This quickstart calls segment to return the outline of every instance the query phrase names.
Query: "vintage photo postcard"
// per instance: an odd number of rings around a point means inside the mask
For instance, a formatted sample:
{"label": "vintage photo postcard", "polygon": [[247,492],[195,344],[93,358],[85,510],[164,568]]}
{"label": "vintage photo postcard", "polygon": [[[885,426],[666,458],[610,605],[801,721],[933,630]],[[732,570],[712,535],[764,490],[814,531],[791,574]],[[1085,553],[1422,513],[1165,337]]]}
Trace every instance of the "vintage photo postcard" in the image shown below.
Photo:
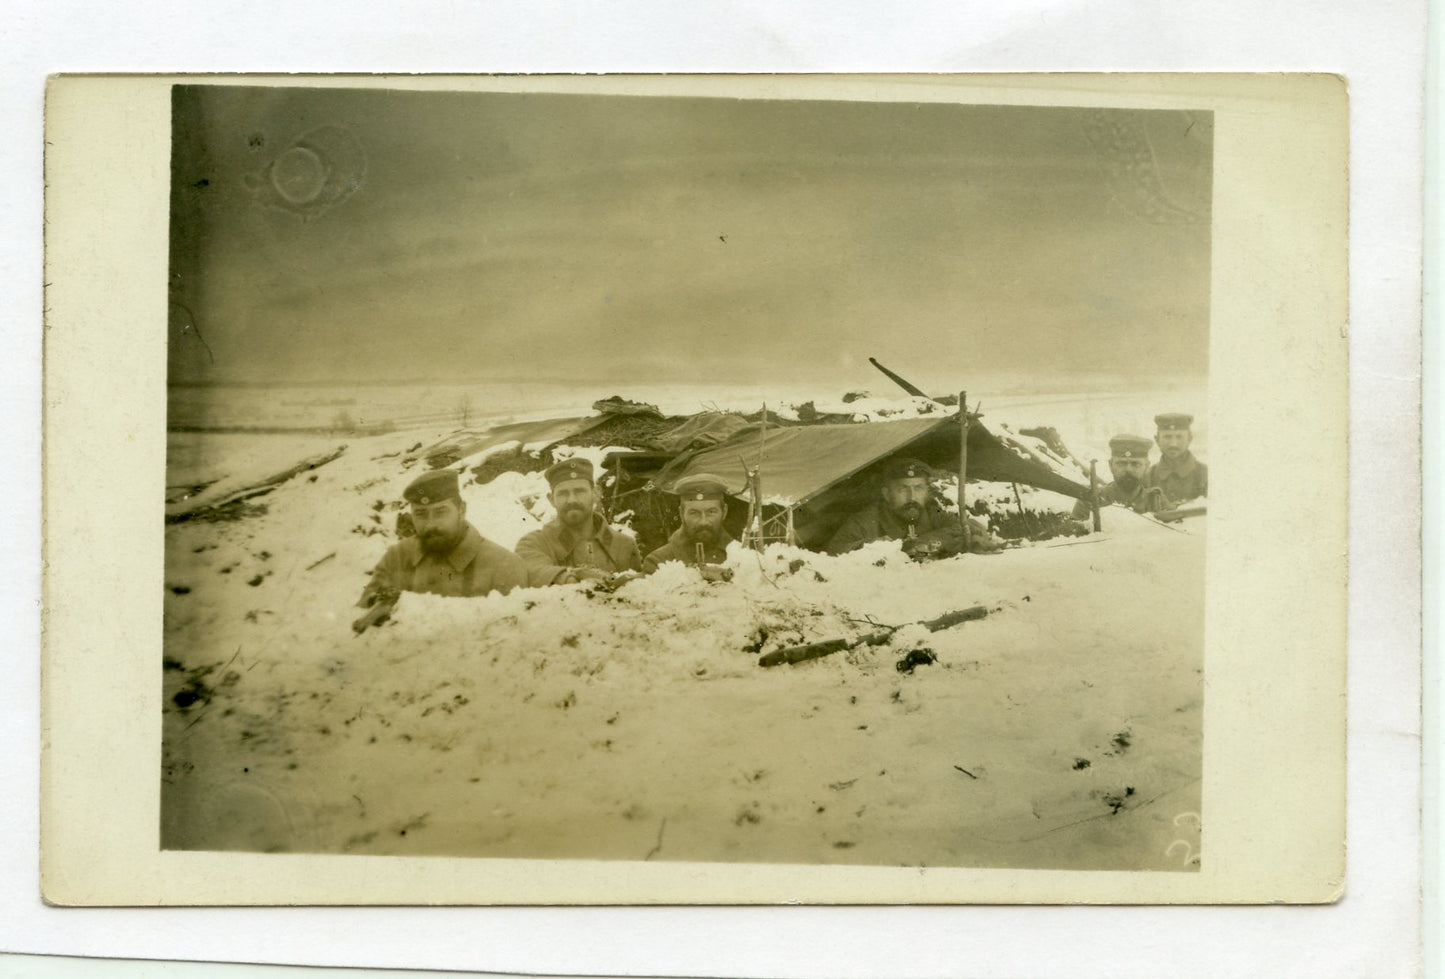
{"label": "vintage photo postcard", "polygon": [[1335,76],[849,76],[845,77],[56,77],[48,93],[43,880],[54,904],[1332,902],[1344,889],[1347,95]]}

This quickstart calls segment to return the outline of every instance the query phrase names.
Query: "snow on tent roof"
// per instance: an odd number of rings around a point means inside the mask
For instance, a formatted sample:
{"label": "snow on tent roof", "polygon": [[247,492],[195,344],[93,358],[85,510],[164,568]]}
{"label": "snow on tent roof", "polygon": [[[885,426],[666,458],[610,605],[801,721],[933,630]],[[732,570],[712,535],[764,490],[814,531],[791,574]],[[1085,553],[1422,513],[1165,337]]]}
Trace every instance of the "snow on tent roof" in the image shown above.
{"label": "snow on tent roof", "polygon": [[[732,492],[741,493],[746,481],[745,468],[758,464],[761,449],[762,487],[766,502],[787,506],[803,504],[883,459],[905,451],[936,467],[956,469],[958,462],[957,414],[942,418],[917,418],[897,421],[779,427],[752,425],[720,444],[678,457],[658,474],[655,483],[666,492],[682,477],[707,471],[724,479]],[[1064,472],[1062,467],[1010,432],[995,434],[975,419],[969,430],[969,478],[1019,482],[1080,498],[1087,495],[1087,486]]]}
{"label": "snow on tent roof", "polygon": [[555,443],[599,425],[607,416],[573,417],[514,423],[484,430],[469,430],[458,432],[408,454],[405,459],[425,458],[432,466],[445,466],[506,442],[520,442],[524,444]]}
{"label": "snow on tent roof", "polygon": [[721,444],[678,459],[663,470],[655,482],[666,492],[683,476],[706,472],[722,477],[732,491],[740,492],[746,480],[745,466],[757,465],[761,450],[763,491],[767,501],[784,505],[798,505],[866,467],[877,459],[891,454],[943,426],[954,427],[957,423],[952,418],[932,418],[856,424],[826,424],[768,428],[764,434],[760,426],[750,427]]}

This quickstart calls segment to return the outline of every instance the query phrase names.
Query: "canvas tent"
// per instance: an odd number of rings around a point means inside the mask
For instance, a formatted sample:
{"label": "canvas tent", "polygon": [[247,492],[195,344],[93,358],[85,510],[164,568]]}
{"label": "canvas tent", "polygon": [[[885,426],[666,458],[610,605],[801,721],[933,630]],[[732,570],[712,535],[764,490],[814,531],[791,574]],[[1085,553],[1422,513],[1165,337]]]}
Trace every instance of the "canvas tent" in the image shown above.
{"label": "canvas tent", "polygon": [[[661,469],[652,482],[665,493],[685,476],[706,472],[722,477],[739,498],[746,491],[748,469],[758,468],[767,524],[763,535],[818,547],[850,511],[872,503],[875,483],[871,477],[889,458],[902,455],[918,458],[943,472],[958,472],[960,454],[959,421],[956,415],[940,418],[920,418],[866,423],[777,426],[749,425],[721,443],[679,455]],[[1089,489],[1075,466],[1038,440],[1003,431],[996,434],[976,419],[970,422],[968,441],[968,478],[1023,483],[1078,498],[1086,497]],[[734,521],[744,507],[734,507]]]}

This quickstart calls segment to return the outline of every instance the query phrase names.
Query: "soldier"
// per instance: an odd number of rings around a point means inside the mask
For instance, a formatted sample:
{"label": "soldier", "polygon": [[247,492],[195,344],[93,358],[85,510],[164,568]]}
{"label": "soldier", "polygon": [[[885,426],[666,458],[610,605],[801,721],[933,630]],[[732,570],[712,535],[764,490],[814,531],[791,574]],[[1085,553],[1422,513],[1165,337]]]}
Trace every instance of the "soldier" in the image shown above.
{"label": "soldier", "polygon": [[[933,474],[927,465],[915,459],[895,458],[888,462],[882,472],[881,497],[878,505],[851,515],[834,534],[825,547],[830,554],[843,554],[877,539],[903,540],[905,553],[919,557],[945,557],[964,552],[964,535],[958,516],[944,512],[934,498],[930,480]],[[1003,549],[1004,543],[977,521],[970,520],[969,549],[975,553],[990,553]]]}
{"label": "soldier", "polygon": [[1149,469],[1145,482],[1147,486],[1158,487],[1170,503],[1175,505],[1207,495],[1207,466],[1193,456],[1189,448],[1192,441],[1192,415],[1184,413],[1166,413],[1155,416],[1156,438],[1163,458]]}
{"label": "soldier", "polygon": [[426,472],[412,481],[402,493],[409,506],[415,534],[389,547],[374,571],[358,605],[369,608],[380,599],[405,591],[429,593],[458,597],[484,596],[495,590],[504,594],[526,583],[526,570],[517,555],[484,537],[465,519],[466,505],[459,495],[457,471],[443,468]]}
{"label": "soldier", "polygon": [[708,474],[696,474],[679,480],[672,491],[679,496],[682,525],[670,537],[666,544],[648,554],[642,565],[643,572],[650,574],[666,561],[677,561],[700,568],[705,578],[712,580],[725,576],[715,567],[725,562],[727,546],[733,539],[723,527],[723,521],[727,513],[727,487],[721,478]]}
{"label": "soldier", "polygon": [[567,459],[552,466],[544,473],[550,487],[548,497],[557,512],[556,518],[521,539],[516,546],[516,552],[526,566],[530,584],[535,587],[584,581],[602,581],[615,574],[638,571],[641,565],[638,547],[630,536],[613,531],[601,514],[595,511],[596,496],[593,464],[585,459]]}
{"label": "soldier", "polygon": [[[1147,486],[1145,481],[1149,468],[1148,458],[1153,444],[1146,438],[1135,435],[1120,434],[1110,440],[1111,457],[1108,463],[1114,480],[1099,490],[1098,501],[1101,507],[1113,504],[1125,505],[1140,513],[1152,513],[1166,508],[1167,504],[1162,492],[1156,488]],[[1080,500],[1074,507],[1072,518],[1082,520],[1091,516],[1091,507],[1088,500]]]}

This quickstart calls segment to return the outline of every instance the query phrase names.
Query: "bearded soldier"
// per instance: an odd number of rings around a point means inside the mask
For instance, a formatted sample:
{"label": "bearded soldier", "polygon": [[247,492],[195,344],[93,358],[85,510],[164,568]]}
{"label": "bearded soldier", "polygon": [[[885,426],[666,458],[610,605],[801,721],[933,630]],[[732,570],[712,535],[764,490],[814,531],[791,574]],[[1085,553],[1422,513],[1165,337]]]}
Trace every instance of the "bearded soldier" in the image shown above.
{"label": "bearded soldier", "polygon": [[953,556],[967,550],[977,553],[990,553],[1002,549],[1004,543],[979,522],[971,519],[967,542],[958,515],[945,512],[935,499],[931,483],[932,469],[916,459],[894,458],[886,464],[881,474],[880,497],[877,505],[853,514],[839,528],[824,548],[831,554],[843,554],[877,539],[902,540],[905,553],[920,558]]}
{"label": "bearded soldier", "polygon": [[600,581],[625,572],[637,572],[641,566],[639,551],[632,537],[611,529],[602,515],[597,512],[593,464],[586,459],[568,459],[553,465],[544,473],[550,488],[548,497],[556,511],[556,517],[518,542],[516,552],[526,566],[530,584],[535,587],[584,581]]}
{"label": "bearded soldier", "polygon": [[375,569],[358,605],[369,608],[381,598],[405,591],[464,597],[481,596],[494,591],[505,593],[526,583],[526,571],[520,559],[508,549],[485,539],[465,518],[466,506],[459,493],[457,471],[439,468],[420,475],[407,486],[402,495],[408,504],[415,535],[390,546]]}
{"label": "bearded soldier", "polygon": [[[1109,441],[1111,455],[1109,464],[1114,480],[1099,490],[1098,501],[1100,506],[1115,504],[1127,506],[1141,513],[1152,513],[1166,508],[1168,503],[1159,489],[1145,485],[1149,466],[1148,459],[1152,444],[1147,438],[1135,435],[1120,434]],[[1072,515],[1077,521],[1089,517],[1091,510],[1089,501],[1081,500],[1075,505]]]}
{"label": "bearded soldier", "polygon": [[722,478],[708,474],[697,474],[680,479],[672,490],[679,496],[681,525],[663,546],[649,553],[643,563],[643,572],[651,574],[662,563],[673,561],[700,567],[706,577],[712,577],[711,567],[721,565],[726,559],[727,546],[733,539],[722,525],[727,513],[727,490]]}

